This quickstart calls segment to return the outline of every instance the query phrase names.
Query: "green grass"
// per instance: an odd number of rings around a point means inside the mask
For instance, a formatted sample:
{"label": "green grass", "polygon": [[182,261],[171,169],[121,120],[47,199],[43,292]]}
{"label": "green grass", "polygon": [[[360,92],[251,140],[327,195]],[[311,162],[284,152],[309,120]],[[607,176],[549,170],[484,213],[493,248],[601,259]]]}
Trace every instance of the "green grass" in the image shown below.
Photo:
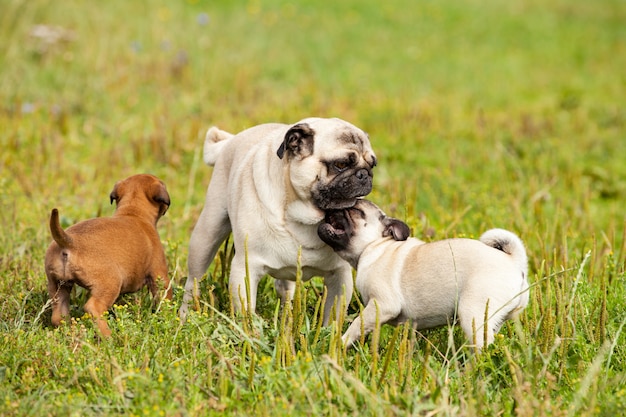
{"label": "green grass", "polygon": [[[626,132],[626,7],[621,0],[583,1],[341,1],[104,2],[0,1],[0,413],[4,415],[405,415],[620,415],[626,407],[626,275],[625,270]],[[380,161],[371,198],[390,214],[407,221],[416,236],[429,241],[454,236],[476,237],[494,225],[516,231],[526,243],[530,259],[531,303],[517,322],[507,322],[493,346],[480,355],[472,354],[458,328],[444,328],[415,333],[406,327],[384,327],[357,349],[343,352],[338,338],[348,323],[320,326],[321,280],[304,284],[292,309],[281,311],[269,277],[260,286],[258,316],[232,317],[226,290],[230,245],[221,252],[201,286],[200,310],[183,325],[176,318],[186,274],[188,238],[202,207],[211,170],[201,164],[201,144],[207,128],[214,124],[233,132],[268,121],[294,122],[310,115],[342,117],[368,131]],[[147,290],[121,298],[108,319],[114,336],[99,342],[92,321],[82,316],[86,291],[73,293],[72,324],[52,329],[42,260],[50,238],[47,222],[51,208],[59,208],[64,226],[95,216],[113,213],[107,197],[115,181],[138,172],[151,172],[166,181],[173,204],[159,226],[175,288],[175,300],[161,303],[153,314]],[[64,39],[50,44],[30,34],[37,23],[63,28]],[[359,312],[357,296],[349,307],[348,321]]]}

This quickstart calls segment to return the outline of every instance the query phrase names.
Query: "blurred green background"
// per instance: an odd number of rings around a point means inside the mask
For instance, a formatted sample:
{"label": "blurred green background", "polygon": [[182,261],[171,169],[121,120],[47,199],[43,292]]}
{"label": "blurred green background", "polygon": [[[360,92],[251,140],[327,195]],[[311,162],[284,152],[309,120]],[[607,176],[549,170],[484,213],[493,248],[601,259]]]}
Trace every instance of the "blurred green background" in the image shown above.
{"label": "blurred green background", "polygon": [[[220,410],[243,413],[253,408],[260,415],[275,413],[279,402],[287,413],[309,410],[334,415],[356,411],[383,414],[440,410],[441,414],[613,415],[625,406],[624,377],[624,230],[626,190],[626,3],[622,0],[352,1],[176,1],[0,0],[0,280],[2,347],[0,382],[7,389],[1,410],[8,414],[55,414],[37,395],[42,386],[55,386],[58,406],[69,413],[97,413],[114,403],[117,411],[138,414],[157,406],[166,414],[181,415]],[[65,227],[86,218],[113,213],[107,197],[115,181],[139,172],[151,172],[167,182],[173,206],[159,224],[179,302],[186,273],[187,241],[202,206],[211,171],[200,161],[204,133],[213,124],[233,133],[263,122],[293,123],[307,116],[340,117],[368,131],[379,160],[371,200],[409,224],[417,237],[427,240],[456,236],[478,237],[487,227],[503,227],[519,233],[528,248],[533,289],[530,305],[521,322],[522,334],[510,326],[502,346],[475,368],[450,368],[454,358],[421,356],[426,347],[417,344],[413,369],[393,355],[391,375],[427,375],[413,388],[390,377],[387,391],[368,384],[364,391],[355,381],[375,381],[380,375],[368,368],[369,350],[349,354],[339,380],[355,382],[345,391],[325,385],[302,388],[300,398],[278,382],[293,369],[271,361],[259,363],[247,349],[218,338],[217,350],[241,367],[243,374],[224,372],[213,376],[238,400],[223,398],[209,384],[194,391],[194,372],[208,365],[178,346],[204,345],[207,334],[233,325],[216,319],[169,339],[159,339],[169,350],[161,357],[146,347],[141,321],[119,330],[128,344],[83,352],[84,362],[71,374],[62,358],[47,354],[67,350],[65,334],[50,330],[42,255],[50,241],[47,223],[51,208],[59,207]],[[121,371],[135,372],[134,357],[150,357],[143,393],[180,392],[175,401],[159,402],[152,394],[128,400],[105,365],[113,356]],[[261,289],[260,316],[270,321],[277,301],[269,284]],[[204,290],[219,301],[225,298],[224,282],[211,281]],[[144,319],[161,337],[172,329],[146,313]],[[311,351],[293,358],[296,368],[308,369]],[[440,349],[446,346],[446,332],[426,333]],[[174,327],[177,304],[161,312],[167,324]],[[265,389],[245,385],[255,378],[270,378]],[[100,393],[82,389],[84,381],[100,385]],[[337,399],[310,404],[330,391]],[[330,348],[317,347],[312,357],[323,357]],[[168,386],[159,382],[159,373],[172,376]],[[90,334],[80,336],[81,344],[90,344]],[[89,368],[90,360],[100,363],[99,371]],[[528,345],[517,344],[523,334]],[[183,359],[187,367],[173,368]]]}

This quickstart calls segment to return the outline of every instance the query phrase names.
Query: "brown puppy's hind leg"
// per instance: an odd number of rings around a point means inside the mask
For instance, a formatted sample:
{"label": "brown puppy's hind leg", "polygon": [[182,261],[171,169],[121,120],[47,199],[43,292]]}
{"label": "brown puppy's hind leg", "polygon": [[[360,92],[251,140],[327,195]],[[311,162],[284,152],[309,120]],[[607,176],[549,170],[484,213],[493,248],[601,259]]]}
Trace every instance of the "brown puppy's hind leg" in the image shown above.
{"label": "brown puppy's hind leg", "polygon": [[57,281],[53,279],[48,279],[48,290],[50,299],[52,302],[52,314],[51,321],[54,326],[60,326],[62,319],[69,320],[70,314],[70,295],[73,284],[63,283]]}
{"label": "brown puppy's hind leg", "polygon": [[166,291],[165,298],[171,300],[173,295],[168,274],[167,264],[164,256],[152,269],[146,279],[146,283],[152,295],[154,301],[157,302],[159,294],[158,293],[158,287],[157,283],[159,279],[162,281],[164,286],[162,290]]}
{"label": "brown puppy's hind leg", "polygon": [[113,304],[117,298],[115,294],[111,293],[99,294],[92,289],[91,296],[84,306],[84,310],[93,317],[100,331],[104,337],[109,337],[111,333],[106,321],[102,316]]}

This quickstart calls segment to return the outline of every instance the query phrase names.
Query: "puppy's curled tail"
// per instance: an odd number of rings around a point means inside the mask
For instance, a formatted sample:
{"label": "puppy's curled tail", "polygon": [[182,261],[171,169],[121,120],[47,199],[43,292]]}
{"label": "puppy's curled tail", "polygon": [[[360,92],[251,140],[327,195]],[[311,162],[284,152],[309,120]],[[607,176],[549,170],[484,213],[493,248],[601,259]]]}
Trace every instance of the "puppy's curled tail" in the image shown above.
{"label": "puppy's curled tail", "polygon": [[67,248],[71,247],[72,243],[72,239],[62,228],[60,224],[58,211],[55,207],[51,212],[50,223],[50,228],[52,236],[55,242],[62,248]]}
{"label": "puppy's curled tail", "polygon": [[226,140],[234,136],[234,135],[230,133],[213,126],[207,132],[205,139],[203,151],[203,159],[206,165],[213,166],[215,163],[226,143]]}
{"label": "puppy's curled tail", "polygon": [[483,243],[494,248],[502,251],[511,256],[522,272],[524,277],[527,278],[528,261],[525,248],[520,238],[512,232],[502,229],[492,229],[487,231],[478,239]]}

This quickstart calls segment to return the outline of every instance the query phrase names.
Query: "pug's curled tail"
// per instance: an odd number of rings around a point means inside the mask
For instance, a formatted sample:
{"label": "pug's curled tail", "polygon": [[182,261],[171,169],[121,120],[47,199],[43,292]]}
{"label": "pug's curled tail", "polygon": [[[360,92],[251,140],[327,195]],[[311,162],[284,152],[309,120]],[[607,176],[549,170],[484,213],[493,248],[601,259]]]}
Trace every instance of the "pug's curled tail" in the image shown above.
{"label": "pug's curled tail", "polygon": [[55,242],[62,248],[70,248],[72,244],[72,239],[62,228],[60,224],[58,211],[55,207],[51,212],[50,223],[50,228],[52,236]]}
{"label": "pug's curled tail", "polygon": [[226,140],[234,136],[234,135],[230,133],[213,126],[207,132],[205,139],[203,151],[203,159],[205,163],[210,166],[214,165],[222,150],[227,142]]}
{"label": "pug's curled tail", "polygon": [[522,272],[525,279],[527,277],[528,261],[525,248],[520,238],[512,232],[502,229],[491,229],[484,233],[479,240],[483,243],[494,248],[502,251],[511,256]]}

